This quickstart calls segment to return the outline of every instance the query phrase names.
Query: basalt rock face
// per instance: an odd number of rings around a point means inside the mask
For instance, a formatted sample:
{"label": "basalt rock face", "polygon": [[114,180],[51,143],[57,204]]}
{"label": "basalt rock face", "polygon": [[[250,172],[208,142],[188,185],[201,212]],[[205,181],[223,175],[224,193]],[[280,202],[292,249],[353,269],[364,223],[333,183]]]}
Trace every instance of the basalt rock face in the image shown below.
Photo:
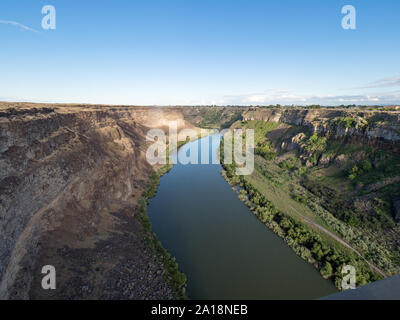
{"label": "basalt rock face", "polygon": [[[180,110],[135,107],[20,105],[6,105],[0,107],[0,299],[34,299],[38,298],[85,299],[99,298],[110,299],[164,299],[172,297],[171,290],[163,279],[164,270],[143,242],[140,223],[135,219],[135,209],[151,172],[155,169],[145,159],[147,147],[146,134],[151,127],[165,129],[170,121],[177,121],[179,128],[191,126],[185,122]],[[41,286],[42,276],[41,271],[44,265],[53,265],[57,272],[57,290],[44,291]]]}
{"label": "basalt rock face", "polygon": [[299,126],[307,127],[311,132],[315,132],[329,136],[334,139],[351,141],[361,143],[365,145],[378,146],[399,153],[400,129],[400,112],[396,111],[391,112],[379,111],[358,111],[335,108],[309,109],[290,108],[286,109],[262,108],[250,108],[243,113],[243,120],[256,120],[278,122]]}

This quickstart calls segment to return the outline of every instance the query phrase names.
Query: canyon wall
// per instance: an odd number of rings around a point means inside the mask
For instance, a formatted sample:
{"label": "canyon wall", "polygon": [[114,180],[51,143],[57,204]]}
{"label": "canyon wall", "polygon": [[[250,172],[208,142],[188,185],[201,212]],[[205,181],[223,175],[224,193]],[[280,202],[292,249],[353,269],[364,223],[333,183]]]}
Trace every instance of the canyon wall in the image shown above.
{"label": "canyon wall", "polygon": [[[135,218],[135,209],[151,173],[155,169],[144,159],[147,148],[146,133],[151,128],[167,129],[169,121],[177,121],[179,128],[193,127],[184,120],[180,110],[171,108],[167,109],[138,107],[123,107],[59,105],[1,104],[0,109],[0,299],[33,299],[37,298],[86,299],[96,298],[113,299],[163,299],[172,297],[171,291],[162,276],[165,271],[144,243],[140,224]],[[45,265],[54,265],[57,271],[57,289],[48,291],[41,290],[41,268]]]}
{"label": "canyon wall", "polygon": [[[250,108],[243,113],[243,120],[257,120],[277,122],[281,122],[299,126],[307,126],[314,132],[319,132],[324,133],[329,132],[336,137],[349,136],[365,136],[369,138],[377,139],[381,138],[386,140],[395,141],[400,141],[400,112],[370,111],[359,111],[348,109],[331,108],[315,109],[302,109],[292,108],[284,109],[262,108]],[[336,126],[332,126],[334,119],[342,120],[348,118],[354,119],[354,123],[347,127],[338,122]]]}
{"label": "canyon wall", "polygon": [[362,111],[349,109],[331,108],[311,109],[289,108],[285,109],[271,108],[250,108],[243,113],[243,120],[258,120],[285,123],[298,126],[306,127],[312,132],[317,132],[328,136],[334,139],[351,141],[355,143],[383,148],[399,154],[400,128],[400,111],[394,111],[390,112],[384,111]]}

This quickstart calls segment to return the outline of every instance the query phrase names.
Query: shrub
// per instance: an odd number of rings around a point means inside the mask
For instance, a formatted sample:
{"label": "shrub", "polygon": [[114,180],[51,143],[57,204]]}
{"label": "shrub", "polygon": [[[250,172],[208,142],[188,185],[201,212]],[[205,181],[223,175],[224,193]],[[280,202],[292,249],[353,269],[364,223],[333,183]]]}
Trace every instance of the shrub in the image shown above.
{"label": "shrub", "polygon": [[352,181],[356,180],[358,177],[362,175],[371,171],[373,167],[372,164],[372,162],[368,159],[362,159],[358,164],[353,166],[349,171],[348,174],[348,178]]}
{"label": "shrub", "polygon": [[338,117],[334,119],[333,118],[333,123],[340,126],[344,126],[346,128],[351,128],[356,127],[357,123],[357,121],[355,118],[349,117]]}
{"label": "shrub", "polygon": [[262,156],[264,159],[268,160],[272,160],[276,157],[276,153],[271,150],[270,142],[267,141],[255,149],[255,154],[258,155]]}
{"label": "shrub", "polygon": [[310,152],[315,153],[321,153],[325,150],[327,145],[326,140],[327,140],[326,137],[321,137],[315,132],[306,142],[306,144],[305,149]]}
{"label": "shrub", "polygon": [[320,272],[323,277],[323,278],[328,279],[332,276],[333,269],[331,264],[329,262],[325,262],[325,263]]}
{"label": "shrub", "polygon": [[293,199],[296,201],[303,204],[307,204],[307,198],[303,196],[299,195],[295,195],[294,194]]}

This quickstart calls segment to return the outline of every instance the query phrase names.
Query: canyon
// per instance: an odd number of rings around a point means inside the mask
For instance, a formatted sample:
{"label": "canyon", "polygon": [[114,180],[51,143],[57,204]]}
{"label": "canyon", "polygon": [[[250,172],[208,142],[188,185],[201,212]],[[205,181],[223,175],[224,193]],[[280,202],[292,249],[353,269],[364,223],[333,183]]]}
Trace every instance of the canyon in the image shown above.
{"label": "canyon", "polygon": [[[309,109],[301,108],[211,107],[152,107],[10,103],[0,103],[0,299],[173,299],[179,296],[171,281],[170,271],[158,257],[160,253],[147,241],[155,235],[144,224],[139,212],[151,176],[162,167],[148,164],[145,154],[150,142],[145,139],[149,129],[158,128],[167,132],[170,121],[177,121],[179,129],[190,128],[198,131],[202,128],[214,128],[242,126],[248,123],[275,123],[276,127],[267,134],[273,152],[278,154],[277,167],[295,153],[305,167],[316,170],[318,174],[327,174],[326,170],[349,171],[372,151],[384,150],[390,162],[399,156],[400,126],[400,111],[351,110],[336,108]],[[396,216],[400,195],[398,191],[398,168],[396,163],[392,173],[366,182],[359,181],[354,189],[349,187],[345,192],[353,199],[358,199],[366,214],[381,206],[385,217],[392,212]],[[376,239],[383,234],[376,248],[394,252],[400,248],[398,241],[398,224],[391,224],[389,229],[373,231],[369,237]],[[313,132],[345,147],[350,145],[356,148],[350,153],[334,150],[314,150],[309,141]],[[57,289],[48,291],[41,290],[41,270],[44,265],[54,265],[57,271]],[[311,202],[313,187],[301,180],[293,186],[298,197],[307,193]],[[394,255],[393,261],[378,264],[388,274],[398,273],[398,256]],[[332,223],[350,232],[358,231],[358,226],[345,229],[346,225],[336,219]],[[382,195],[384,204],[373,202],[379,195],[379,190],[388,190]],[[326,216],[330,204],[321,204],[314,199]],[[350,240],[353,246],[362,235],[357,233]],[[380,158],[373,158],[373,165],[379,166]],[[362,243],[360,251],[364,254],[368,251]],[[263,172],[276,170],[264,166]],[[369,261],[376,263],[376,259],[370,254]],[[363,178],[366,173],[358,174]]]}

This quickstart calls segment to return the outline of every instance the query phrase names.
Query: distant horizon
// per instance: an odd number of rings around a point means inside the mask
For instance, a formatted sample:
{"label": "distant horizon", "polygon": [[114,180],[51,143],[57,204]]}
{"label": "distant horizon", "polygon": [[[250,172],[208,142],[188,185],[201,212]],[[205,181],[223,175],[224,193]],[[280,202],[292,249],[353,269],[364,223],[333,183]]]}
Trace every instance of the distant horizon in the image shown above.
{"label": "distant horizon", "polygon": [[290,105],[286,104],[282,104],[256,105],[214,105],[210,104],[198,105],[190,104],[186,105],[180,104],[162,104],[158,105],[154,104],[150,104],[146,105],[142,104],[124,104],[96,103],[74,102],[46,102],[24,101],[14,101],[0,100],[0,104],[31,104],[58,105],[64,105],[77,106],[81,105],[86,106],[104,106],[127,107],[238,107],[249,108],[253,107],[266,108],[279,108],[283,107],[298,108],[317,107],[326,108],[338,108],[343,107],[347,108],[354,107],[364,107],[368,108],[377,107],[400,107],[400,103],[398,104],[387,104],[383,105],[375,104],[368,105],[368,104],[328,105],[311,104],[307,105],[293,104]]}

